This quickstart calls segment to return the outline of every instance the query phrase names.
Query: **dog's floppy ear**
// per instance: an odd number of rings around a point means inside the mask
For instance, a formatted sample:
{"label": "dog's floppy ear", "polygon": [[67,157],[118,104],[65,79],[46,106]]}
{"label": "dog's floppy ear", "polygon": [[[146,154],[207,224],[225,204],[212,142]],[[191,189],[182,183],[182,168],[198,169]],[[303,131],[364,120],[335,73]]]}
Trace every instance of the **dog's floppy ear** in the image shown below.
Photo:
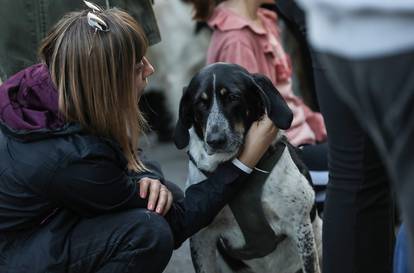
{"label": "dog's floppy ear", "polygon": [[293,118],[293,114],[291,110],[280,93],[274,86],[270,79],[265,76],[261,74],[253,74],[252,76],[254,84],[257,88],[256,90],[262,101],[269,117],[278,128],[282,129],[286,129],[290,128]]}
{"label": "dog's floppy ear", "polygon": [[174,135],[174,143],[178,149],[183,149],[188,145],[189,141],[189,134],[188,130],[192,125],[192,116],[193,118],[192,109],[192,104],[190,95],[187,87],[183,87],[183,95],[180,102],[179,109],[179,115],[177,123],[175,128]]}

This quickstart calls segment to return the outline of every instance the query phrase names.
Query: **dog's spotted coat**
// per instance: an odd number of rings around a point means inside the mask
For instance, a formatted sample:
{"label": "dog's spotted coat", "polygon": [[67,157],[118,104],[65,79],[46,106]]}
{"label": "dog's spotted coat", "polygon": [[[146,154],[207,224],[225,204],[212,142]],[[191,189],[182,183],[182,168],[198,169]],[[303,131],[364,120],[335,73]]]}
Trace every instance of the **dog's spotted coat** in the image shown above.
{"label": "dog's spotted coat", "polygon": [[[180,106],[180,118],[177,126],[176,143],[179,148],[187,146],[194,162],[189,162],[188,186],[203,181],[205,177],[201,170],[211,172],[222,162],[233,159],[238,153],[242,145],[246,128],[266,112],[280,129],[287,129],[291,121],[290,110],[268,79],[259,75],[252,75],[237,65],[218,63],[206,67],[194,77],[184,94]],[[238,271],[231,269],[217,252],[217,242],[220,237],[225,238],[231,249],[241,249],[246,243],[244,237],[229,207],[225,207],[210,225],[192,237],[190,243],[193,261],[197,273],[253,272],[260,273],[295,273],[301,270],[305,273],[320,272],[322,221],[317,215],[311,223],[310,212],[314,204],[314,191],[293,160],[289,150],[285,148],[278,162],[271,171],[263,186],[261,203],[266,219],[276,235],[283,235],[287,237],[279,243],[275,250],[266,256],[242,261],[245,266]],[[280,130],[275,142],[279,141],[283,131]]]}

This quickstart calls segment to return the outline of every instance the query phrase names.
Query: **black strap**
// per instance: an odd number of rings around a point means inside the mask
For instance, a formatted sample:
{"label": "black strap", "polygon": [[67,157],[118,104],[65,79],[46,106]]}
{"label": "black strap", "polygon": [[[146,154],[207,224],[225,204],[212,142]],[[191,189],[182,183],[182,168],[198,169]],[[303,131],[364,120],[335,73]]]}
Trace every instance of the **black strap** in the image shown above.
{"label": "black strap", "polygon": [[[230,256],[239,260],[248,260],[263,257],[274,251],[280,242],[287,237],[283,234],[279,235],[275,234],[265,216],[261,202],[263,186],[275,165],[277,164],[286,148],[287,148],[295,164],[301,173],[306,177],[310,184],[312,184],[308,170],[296,154],[295,149],[288,141],[286,137],[282,137],[275,145],[270,147],[255,168],[266,172],[255,170],[249,176],[248,181],[238,194],[229,202],[229,206],[240,228],[245,240],[245,245],[239,248],[235,248],[228,244],[228,241],[222,237],[220,243],[221,250],[226,252]],[[312,222],[316,216],[316,207],[314,206],[311,213]],[[198,166],[191,154],[187,152],[191,162],[196,166]],[[211,173],[199,169],[202,173],[208,177]]]}
{"label": "black strap", "polygon": [[196,167],[199,171],[203,173],[206,177],[209,177],[214,173],[206,171],[199,168],[194,158],[188,150],[187,152],[187,156],[188,154],[189,159]]}
{"label": "black strap", "polygon": [[276,146],[269,148],[257,165],[257,168],[267,171],[266,173],[254,170],[249,177],[248,181],[238,195],[233,198],[229,203],[231,210],[243,234],[246,244],[239,248],[234,248],[227,244],[226,239],[222,240],[222,246],[230,256],[240,260],[246,260],[263,257],[274,251],[278,245],[286,236],[275,234],[265,216],[261,201],[263,186],[273,168],[277,163],[281,157],[286,146],[283,142],[278,142]]}

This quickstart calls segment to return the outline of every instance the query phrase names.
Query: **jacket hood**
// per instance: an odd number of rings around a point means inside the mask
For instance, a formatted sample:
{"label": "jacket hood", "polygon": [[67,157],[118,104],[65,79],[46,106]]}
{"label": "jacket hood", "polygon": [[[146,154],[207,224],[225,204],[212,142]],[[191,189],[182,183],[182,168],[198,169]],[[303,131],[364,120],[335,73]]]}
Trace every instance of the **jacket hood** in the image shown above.
{"label": "jacket hood", "polygon": [[79,123],[65,123],[63,116],[59,113],[58,106],[58,93],[52,81],[48,68],[45,64],[36,64],[19,72],[4,82],[0,87],[0,129],[6,134],[22,141],[29,141],[82,132],[82,129]]}
{"label": "jacket hood", "polygon": [[56,129],[63,126],[64,122],[58,110],[58,93],[51,79],[48,67],[44,64],[36,64],[21,71],[16,74],[3,83],[0,87],[0,122],[4,125],[15,131],[33,131],[45,129]]}

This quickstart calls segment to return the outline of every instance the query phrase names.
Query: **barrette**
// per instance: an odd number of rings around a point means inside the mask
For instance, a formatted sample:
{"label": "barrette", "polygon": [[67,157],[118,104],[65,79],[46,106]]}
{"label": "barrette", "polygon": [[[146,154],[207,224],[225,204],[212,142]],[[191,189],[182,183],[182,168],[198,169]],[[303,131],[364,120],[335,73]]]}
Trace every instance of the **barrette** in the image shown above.
{"label": "barrette", "polygon": [[88,6],[91,10],[92,8],[93,12],[97,11],[101,11],[102,13],[103,9],[98,6],[97,5],[85,0],[82,1],[86,4],[84,5]]}
{"label": "barrette", "polygon": [[95,13],[98,12],[103,12],[103,10],[98,6],[88,1],[84,0],[83,0],[86,6],[93,10],[91,11],[93,12],[88,12],[87,17],[88,24],[93,28],[95,29],[95,32],[99,30],[99,31],[108,32],[109,30],[109,28],[106,22]]}

